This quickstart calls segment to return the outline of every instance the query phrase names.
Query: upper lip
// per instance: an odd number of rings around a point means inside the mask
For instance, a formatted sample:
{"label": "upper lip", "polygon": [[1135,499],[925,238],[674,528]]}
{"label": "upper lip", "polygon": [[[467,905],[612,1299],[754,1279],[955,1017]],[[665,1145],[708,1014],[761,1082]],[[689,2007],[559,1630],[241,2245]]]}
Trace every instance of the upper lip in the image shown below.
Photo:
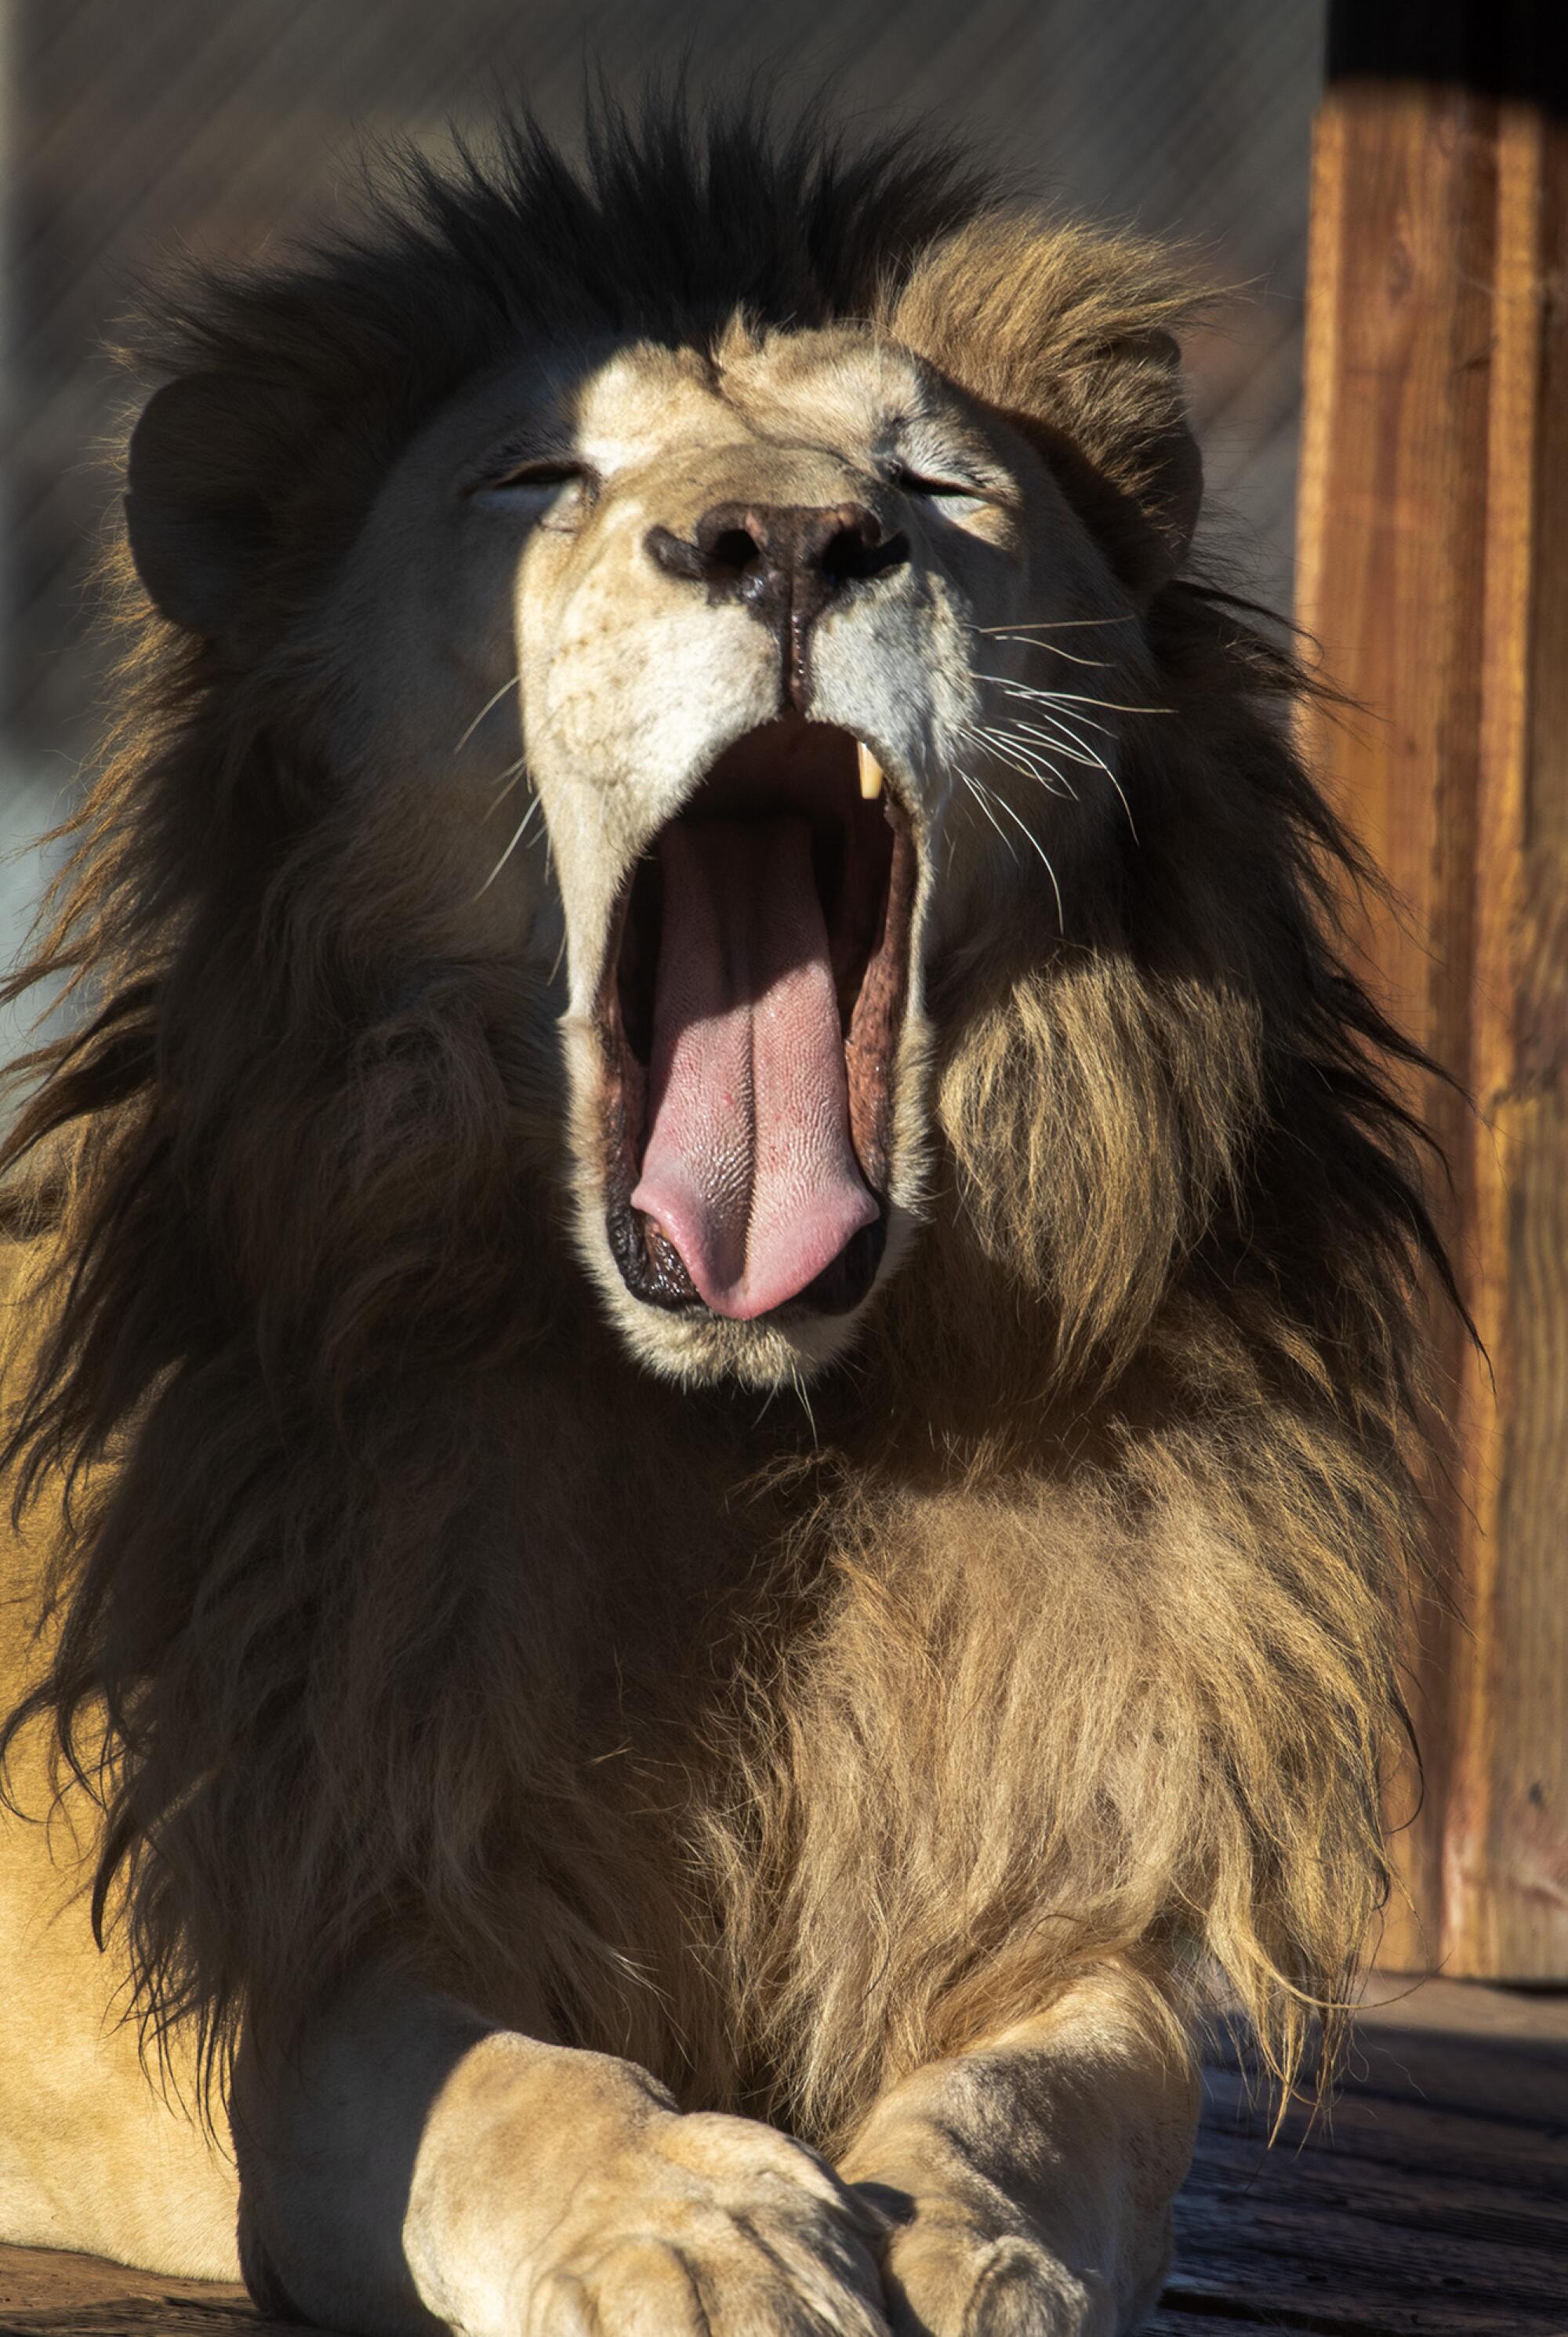
{"label": "upper lip", "polygon": [[732,744],[647,846],[621,888],[612,917],[594,1007],[602,1070],[600,1125],[607,1232],[619,1271],[633,1295],[657,1306],[706,1312],[684,1260],[663,1229],[630,1204],[648,1137],[654,983],[661,936],[662,888],[659,841],[677,822],[713,818],[734,822],[784,815],[811,823],[813,867],[826,928],[842,1024],[850,1138],[861,1175],[877,1204],[877,1217],[788,1305],[838,1312],[860,1303],[873,1280],[886,1237],[895,1062],[907,1001],[917,860],[908,807],[894,775],[873,801],[862,793],[855,733],[791,716],[752,730]]}

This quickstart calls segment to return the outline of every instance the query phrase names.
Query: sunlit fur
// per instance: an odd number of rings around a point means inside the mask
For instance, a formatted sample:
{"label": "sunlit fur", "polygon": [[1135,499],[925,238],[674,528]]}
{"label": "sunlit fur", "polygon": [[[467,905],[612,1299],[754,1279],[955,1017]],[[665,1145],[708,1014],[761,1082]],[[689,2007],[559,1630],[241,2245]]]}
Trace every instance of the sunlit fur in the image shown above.
{"label": "sunlit fur", "polygon": [[1395,1619],[1420,1524],[1407,1443],[1417,1367],[1410,1286],[1434,1245],[1386,1076],[1403,1048],[1337,956],[1329,902],[1356,861],[1290,743],[1294,670],[1240,604],[1187,573],[1155,591],[1143,620],[1159,713],[1125,723],[1119,768],[1133,816],[1072,878],[1064,940],[1047,898],[1024,916],[1008,887],[931,973],[935,1062],[930,1217],[847,1363],[794,1396],[682,1393],[638,1370],[599,1316],[562,1226],[561,1102],[548,972],[459,947],[423,894],[420,854],[365,861],[313,747],[312,681],[282,640],[406,432],[528,321],[718,334],[738,305],[763,324],[872,316],[1040,440],[1092,527],[1143,496],[1181,416],[1155,342],[1189,298],[1162,255],[1005,213],[940,161],[770,141],[755,120],[697,135],[663,120],[600,132],[596,194],[521,129],[491,174],[409,175],[401,210],[303,267],[200,290],[152,346],[162,364],[222,363],[271,386],[277,426],[251,459],[291,465],[293,518],[252,658],[237,665],[137,618],[114,752],[83,818],[57,923],[17,990],[79,970],[89,1019],[41,1053],[6,1161],[36,1171],[38,1360],[18,1387],[12,1454],[23,1501],[63,1507],[42,1712],[105,1800],[100,1908],[122,1920],[143,2013],[165,2035],[193,2019],[219,2072],[243,2018],[273,2048],[365,1956],[385,1952],[511,2021],[638,2056],[691,2101],[768,2107],[815,2138],[842,2137],[887,2078],[1036,2010],[1094,1961],[1118,1956],[1178,2016],[1213,1969],[1227,1974],[1285,2073],[1339,2002],[1386,1882],[1378,1771],[1396,1715]]}

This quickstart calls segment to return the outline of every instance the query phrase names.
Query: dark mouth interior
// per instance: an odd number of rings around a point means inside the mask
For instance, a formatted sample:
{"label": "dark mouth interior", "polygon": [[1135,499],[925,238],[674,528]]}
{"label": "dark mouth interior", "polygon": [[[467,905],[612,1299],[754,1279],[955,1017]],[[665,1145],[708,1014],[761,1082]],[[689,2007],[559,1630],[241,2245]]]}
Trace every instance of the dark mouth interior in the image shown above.
{"label": "dark mouth interior", "polygon": [[878,1205],[877,1214],[788,1305],[817,1313],[845,1311],[866,1295],[884,1246],[892,1071],[905,1000],[915,857],[903,809],[889,786],[872,801],[862,797],[856,740],[847,730],[791,718],[763,726],[730,748],[638,862],[621,900],[598,1005],[606,1073],[607,1198],[611,1247],[627,1286],[641,1299],[669,1308],[706,1311],[681,1257],[661,1226],[631,1205],[648,1138],[658,973],[665,923],[666,843],[672,829],[706,822],[804,822],[809,829],[811,870],[825,930],[842,1051],[850,1139],[860,1174]]}

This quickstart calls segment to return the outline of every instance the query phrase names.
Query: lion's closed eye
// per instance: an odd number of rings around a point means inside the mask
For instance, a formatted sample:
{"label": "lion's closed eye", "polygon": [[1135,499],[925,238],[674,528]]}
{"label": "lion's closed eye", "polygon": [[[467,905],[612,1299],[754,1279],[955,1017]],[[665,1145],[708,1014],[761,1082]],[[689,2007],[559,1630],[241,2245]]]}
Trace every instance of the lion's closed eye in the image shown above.
{"label": "lion's closed eye", "polygon": [[890,474],[891,484],[904,494],[932,501],[975,504],[984,504],[999,499],[994,491],[959,474],[932,474],[901,464],[894,466]]}
{"label": "lion's closed eye", "polygon": [[468,501],[479,508],[560,524],[578,519],[594,498],[597,482],[589,466],[572,458],[525,458],[472,484],[466,491]]}

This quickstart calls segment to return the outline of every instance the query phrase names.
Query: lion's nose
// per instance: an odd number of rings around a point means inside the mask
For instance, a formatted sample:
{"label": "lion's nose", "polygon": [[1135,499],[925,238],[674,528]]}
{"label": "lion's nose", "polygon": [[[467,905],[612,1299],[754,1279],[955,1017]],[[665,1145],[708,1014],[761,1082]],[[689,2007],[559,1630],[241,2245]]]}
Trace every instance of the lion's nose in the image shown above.
{"label": "lion's nose", "polygon": [[820,507],[737,503],[716,504],[700,517],[690,540],[656,525],[645,539],[654,562],[670,574],[706,584],[712,599],[737,599],[779,635],[788,703],[803,712],[811,696],[810,629],[823,609],[845,593],[909,560],[909,541],[901,534],[887,535],[876,513],[858,503]]}

